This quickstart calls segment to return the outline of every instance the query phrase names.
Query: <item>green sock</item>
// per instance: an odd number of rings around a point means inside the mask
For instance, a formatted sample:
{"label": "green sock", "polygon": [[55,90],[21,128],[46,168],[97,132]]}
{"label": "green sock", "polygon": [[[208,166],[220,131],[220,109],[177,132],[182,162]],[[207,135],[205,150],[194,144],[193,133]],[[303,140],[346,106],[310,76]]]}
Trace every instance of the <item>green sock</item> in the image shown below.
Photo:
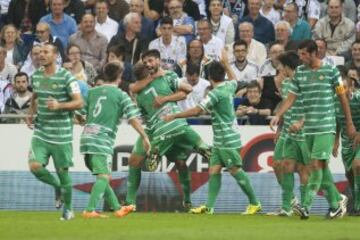
{"label": "green sock", "polygon": [[31,171],[34,175],[35,177],[41,181],[54,187],[55,188],[60,188],[60,184],[59,180],[54,177],[46,168],[42,167],[36,170],[32,171]]}
{"label": "green sock", "polygon": [[129,171],[127,183],[127,190],[126,203],[129,204],[136,204],[136,195],[138,188],[140,184],[141,176],[141,168],[137,168],[129,166]]}
{"label": "green sock", "polygon": [[306,185],[301,184],[300,187],[300,199],[301,197],[300,202],[301,206],[305,205],[304,204],[304,202],[306,194],[306,189],[307,191]]}
{"label": "green sock", "polygon": [[323,178],[321,186],[324,191],[326,197],[329,203],[330,208],[335,209],[339,207],[339,203],[338,203],[341,199],[341,197],[334,183],[332,175],[328,167],[325,167],[323,170]]}
{"label": "green sock", "polygon": [[291,210],[291,202],[293,197],[294,197],[293,193],[294,187],[294,173],[285,173],[283,174],[282,187],[282,191],[283,189],[282,196],[282,209],[289,211]]}
{"label": "green sock", "polygon": [[353,195],[355,196],[354,199],[354,205],[355,210],[360,210],[360,177],[359,175],[355,175],[354,177],[355,181],[353,182],[355,182],[354,186],[355,184],[354,190],[355,194]]}
{"label": "green sock", "polygon": [[311,205],[313,200],[320,188],[323,176],[323,172],[322,169],[318,169],[320,170],[314,170],[310,175],[308,183],[306,187],[306,193],[303,205],[303,207],[309,209]]}
{"label": "green sock", "polygon": [[252,187],[250,183],[250,181],[246,173],[241,169],[239,169],[237,173],[233,176],[236,180],[239,186],[240,186],[242,190],[247,196],[251,205],[256,205],[260,202],[258,202]]}
{"label": "green sock", "polygon": [[67,169],[60,169],[62,170],[57,170],[57,173],[60,180],[61,186],[62,195],[64,202],[64,208],[67,209],[71,210],[72,208],[72,182],[71,178]]}
{"label": "green sock", "polygon": [[104,195],[104,199],[108,205],[109,205],[111,209],[115,211],[119,209],[120,209],[121,205],[119,203],[118,199],[111,186],[109,185],[111,184],[107,184]]}
{"label": "green sock", "polygon": [[221,175],[220,173],[218,174],[210,174],[209,179],[209,183],[208,198],[206,206],[209,208],[214,208],[217,196],[220,190],[221,184]]}
{"label": "green sock", "polygon": [[190,198],[191,192],[191,180],[190,173],[188,169],[184,170],[179,170],[178,173],[179,181],[180,181],[184,196],[184,201],[187,202],[191,202],[191,196]]}
{"label": "green sock", "polygon": [[89,201],[87,206],[86,211],[91,212],[91,211],[95,211],[98,203],[104,195],[106,188],[109,184],[109,182],[107,178],[97,176],[96,181],[92,188]]}

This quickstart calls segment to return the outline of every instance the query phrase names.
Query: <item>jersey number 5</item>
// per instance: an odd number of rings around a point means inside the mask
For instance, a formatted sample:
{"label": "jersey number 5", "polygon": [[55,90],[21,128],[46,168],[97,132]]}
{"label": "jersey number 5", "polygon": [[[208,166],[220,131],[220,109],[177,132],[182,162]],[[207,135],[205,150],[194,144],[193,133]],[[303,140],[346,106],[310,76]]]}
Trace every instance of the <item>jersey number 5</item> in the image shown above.
{"label": "jersey number 5", "polygon": [[106,100],[108,98],[105,96],[101,96],[103,97],[99,97],[96,103],[95,107],[93,111],[93,117],[96,117],[101,113],[102,109],[102,104],[101,102]]}

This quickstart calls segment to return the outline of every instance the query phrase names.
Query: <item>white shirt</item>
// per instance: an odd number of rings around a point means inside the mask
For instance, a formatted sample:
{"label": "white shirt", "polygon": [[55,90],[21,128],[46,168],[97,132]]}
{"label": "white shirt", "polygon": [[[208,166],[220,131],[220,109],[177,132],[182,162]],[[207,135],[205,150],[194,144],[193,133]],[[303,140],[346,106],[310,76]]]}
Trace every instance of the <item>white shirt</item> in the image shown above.
{"label": "white shirt", "polygon": [[221,55],[221,51],[224,47],[224,45],[223,41],[219,38],[215,36],[212,35],[212,36],[209,42],[205,44],[204,45],[205,55],[209,56],[209,57],[214,59],[218,61],[220,59]]}
{"label": "white shirt", "polygon": [[[252,39],[250,45],[248,49],[248,53],[246,58],[254,63],[259,66],[261,66],[264,62],[267,56],[267,51],[265,45],[258,41],[254,39]],[[227,46],[227,50],[228,54],[229,62],[234,62],[235,60],[235,58],[233,52],[233,44],[235,43],[233,43]]]}
{"label": "white shirt", "polygon": [[101,24],[96,20],[96,24],[95,29],[96,31],[102,34],[107,38],[108,42],[110,42],[111,38],[117,33],[119,25],[117,22],[109,17],[108,16],[105,22]]}
{"label": "white shirt", "polygon": [[207,16],[206,12],[205,8],[206,10],[206,7],[205,0],[193,0],[194,2],[198,4],[198,8],[199,8],[200,15]]}
{"label": "white shirt", "polygon": [[[206,90],[210,85],[210,82],[202,78],[199,78],[199,82],[194,86],[192,86],[193,90],[190,94],[187,95],[187,98],[181,101],[178,101],[178,105],[181,110],[183,111],[196,106],[200,103],[200,101],[204,99]],[[180,80],[188,83],[188,82],[185,77]]]}
{"label": "white shirt", "polygon": [[4,68],[0,73],[0,80],[7,81],[11,83],[14,83],[14,77],[18,71],[15,65],[7,63],[6,62]]}
{"label": "white shirt", "polygon": [[161,67],[167,70],[172,70],[175,64],[177,64],[185,59],[186,59],[186,45],[185,38],[181,36],[172,36],[171,42],[168,46],[164,45],[162,37],[156,39],[150,42],[149,46],[149,50],[151,49],[155,49],[159,51],[160,53],[161,61]]}
{"label": "white shirt", "polygon": [[[20,70],[21,72],[25,72],[29,77],[29,81],[32,81],[31,80],[30,76],[34,75],[32,74],[38,69],[31,63],[29,64],[23,65]],[[31,85],[33,83],[29,82],[30,87]]]}
{"label": "white shirt", "polygon": [[12,92],[12,88],[10,82],[6,81],[4,81],[0,80],[0,113],[4,112],[5,106],[6,101],[10,98]]}
{"label": "white shirt", "polygon": [[[308,0],[308,4],[305,6],[306,4],[307,1],[305,0],[295,0],[295,1],[299,8],[299,12],[298,14],[301,19],[303,16],[303,8],[306,7],[307,16],[307,18],[318,19],[320,19],[320,3],[316,0]],[[293,0],[286,0],[284,4],[284,6],[289,3],[293,2]]]}
{"label": "white shirt", "polygon": [[274,24],[272,25],[274,25],[279,22],[281,18],[280,13],[273,8],[267,13],[269,14],[265,15],[262,10],[261,8],[260,11],[259,11],[262,16],[266,18]]}
{"label": "white shirt", "polygon": [[259,71],[259,75],[260,77],[269,76],[275,76],[276,74],[276,70],[273,66],[270,59],[266,59],[266,60],[262,66],[260,67]]}
{"label": "white shirt", "polygon": [[257,80],[259,71],[259,66],[255,63],[251,61],[247,61],[247,63],[243,69],[241,69],[234,63],[236,62],[231,63],[231,67],[236,77],[237,82],[238,81],[242,81],[249,82],[253,80]]}
{"label": "white shirt", "polygon": [[14,64],[13,58],[13,54],[14,48],[13,48],[9,50],[7,50],[7,54],[5,60],[6,63]]}
{"label": "white shirt", "polygon": [[12,0],[0,0],[1,12],[1,14],[7,14],[8,12],[8,8],[11,1]]}

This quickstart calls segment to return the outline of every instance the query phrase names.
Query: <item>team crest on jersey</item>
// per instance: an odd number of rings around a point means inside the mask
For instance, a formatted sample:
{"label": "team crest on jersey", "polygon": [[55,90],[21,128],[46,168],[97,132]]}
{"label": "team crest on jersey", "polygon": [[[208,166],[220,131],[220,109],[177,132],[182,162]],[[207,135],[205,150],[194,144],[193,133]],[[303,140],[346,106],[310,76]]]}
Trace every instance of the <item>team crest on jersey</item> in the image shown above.
{"label": "team crest on jersey", "polygon": [[324,80],[325,76],[324,78],[324,75],[320,75],[319,79],[322,80]]}
{"label": "team crest on jersey", "polygon": [[56,89],[60,86],[59,85],[55,83],[53,84],[52,85],[52,89]]}
{"label": "team crest on jersey", "polygon": [[33,83],[34,87],[38,88],[40,86],[40,82],[38,81],[36,81]]}

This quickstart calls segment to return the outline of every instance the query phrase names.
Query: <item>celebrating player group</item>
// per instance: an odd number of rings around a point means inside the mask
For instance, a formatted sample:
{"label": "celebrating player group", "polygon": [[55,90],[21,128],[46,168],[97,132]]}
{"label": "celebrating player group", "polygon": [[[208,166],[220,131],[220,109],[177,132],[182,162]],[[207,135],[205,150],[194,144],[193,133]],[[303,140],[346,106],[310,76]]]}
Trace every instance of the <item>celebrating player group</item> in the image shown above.
{"label": "celebrating player group", "polygon": [[[87,206],[82,214],[83,218],[105,218],[109,216],[95,211],[103,197],[118,218],[136,211],[136,196],[141,178],[141,166],[145,163],[149,170],[155,170],[163,155],[175,164],[183,192],[183,206],[186,211],[195,214],[214,214],[214,208],[221,184],[221,170],[225,167],[248,198],[249,204],[243,214],[252,215],[261,212],[262,206],[255,194],[248,176],[242,168],[241,143],[233,101],[238,87],[224,49],[220,62],[212,61],[207,69],[211,87],[199,105],[182,112],[176,102],[186,98],[192,90],[191,85],[179,79],[174,72],[160,69],[160,53],[156,50],[150,50],[144,53],[140,62],[134,65],[133,72],[137,81],[130,85],[130,95],[118,88],[124,67],[118,62],[107,63],[103,68],[104,84],[91,89],[86,97],[82,97],[78,83],[68,70],[56,67],[57,47],[46,43],[41,49],[41,67],[32,77],[34,93],[27,122],[28,126],[34,129],[28,161],[31,172],[39,180],[53,187],[55,192],[55,207],[63,207],[62,220],[74,219],[72,204],[72,185],[69,169],[72,165],[73,121],[85,125],[80,140],[80,151],[84,156],[84,164],[96,177]],[[317,56],[317,44],[310,39],[299,44],[298,52],[285,52],[278,57],[279,64],[277,69],[281,76],[276,83],[283,100],[269,125],[275,132],[274,171],[282,191],[282,203],[279,211],[273,214],[286,217],[296,214],[302,219],[308,219],[314,197],[322,189],[329,204],[329,210],[326,217],[331,219],[343,217],[347,212],[347,197],[339,193],[334,183],[328,164],[331,154],[336,157],[341,136],[341,154],[354,199],[354,210],[352,214],[360,217],[360,133],[360,91],[356,90],[352,81],[341,77],[337,68],[323,63]],[[126,200],[122,207],[110,184],[113,149],[119,121],[125,117],[139,135],[130,156]],[[209,188],[207,202],[203,205],[194,208],[191,203],[191,175],[186,164],[186,160],[193,149],[209,161]],[[188,124],[185,118],[196,116],[210,113],[212,123],[213,139],[212,146],[207,145],[202,139]],[[299,173],[301,202],[294,197],[294,172]],[[54,161],[57,177],[46,169],[50,155]],[[140,116],[146,129],[141,125]]]}

